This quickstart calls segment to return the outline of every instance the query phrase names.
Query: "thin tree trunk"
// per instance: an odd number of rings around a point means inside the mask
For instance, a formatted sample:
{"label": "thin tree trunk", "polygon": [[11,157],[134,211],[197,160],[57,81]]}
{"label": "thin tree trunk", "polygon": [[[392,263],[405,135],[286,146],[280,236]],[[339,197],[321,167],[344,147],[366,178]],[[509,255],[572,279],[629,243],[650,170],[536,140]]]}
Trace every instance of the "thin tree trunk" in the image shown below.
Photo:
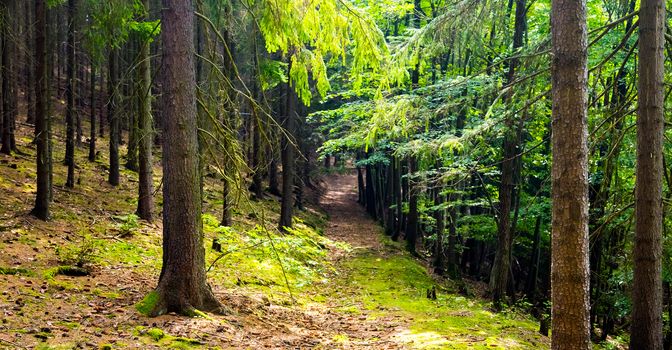
{"label": "thin tree trunk", "polygon": [[441,275],[445,272],[444,261],[444,242],[445,220],[445,210],[442,206],[444,202],[444,195],[441,193],[442,189],[441,185],[435,189],[434,205],[439,207],[434,212],[434,216],[436,223],[436,240],[433,254],[434,256],[433,264],[435,273]]}
{"label": "thin tree trunk", "polygon": [[396,156],[392,158],[393,173],[391,181],[393,182],[393,200],[396,207],[395,211],[396,219],[394,231],[392,238],[395,242],[400,237],[402,229],[403,203],[402,197],[401,178],[401,168],[400,161]]}
{"label": "thin tree trunk", "polygon": [[[151,86],[151,80],[150,41],[148,40],[141,43],[139,58],[137,92],[140,104],[138,119],[138,129],[139,137],[138,141],[139,161],[139,185],[137,215],[141,218],[148,221],[153,221],[153,210],[154,206],[153,193],[153,171],[152,148],[153,138],[151,114],[152,103]],[[149,0],[143,0],[146,13],[149,13]]]}
{"label": "thin tree trunk", "polygon": [[[416,183],[410,179],[408,179],[409,186],[409,207],[408,220],[405,235],[407,246],[407,248],[411,254],[417,254],[416,249],[418,234],[418,201],[419,189]],[[418,171],[417,156],[411,156],[409,160],[409,175],[412,176]]]}
{"label": "thin tree trunk", "polygon": [[119,185],[120,176],[119,171],[119,148],[120,118],[118,108],[118,82],[117,78],[118,60],[118,49],[110,47],[109,53],[108,72],[108,105],[107,112],[109,124],[109,171],[108,182],[113,186]]}
{"label": "thin tree trunk", "polygon": [[37,146],[36,166],[37,180],[37,189],[35,205],[31,213],[38,218],[44,220],[48,220],[50,216],[49,210],[50,198],[50,161],[47,105],[48,91],[47,87],[48,81],[47,67],[46,34],[46,7],[45,0],[35,0],[35,77],[36,96],[35,103],[35,138]]}
{"label": "thin tree trunk", "polygon": [[33,1],[25,1],[25,14],[26,36],[25,34],[27,52],[26,59],[26,88],[27,86],[26,95],[27,112],[26,121],[29,124],[35,124],[35,62],[34,62],[36,55],[34,47],[34,31],[32,26],[34,13],[33,8]]}
{"label": "thin tree trunk", "polygon": [[[279,226],[280,231],[285,231],[285,227],[292,228],[292,215],[294,203],[294,191],[295,156],[294,145],[296,132],[295,127],[297,96],[289,82],[286,85],[287,95],[287,99],[283,126],[287,134],[282,139],[282,155],[281,153],[283,171],[282,172],[283,178],[282,191],[281,212]],[[291,62],[288,69],[291,74]]]}
{"label": "thin tree trunk", "polygon": [[[512,231],[511,227],[510,214],[513,204],[514,191],[516,186],[516,161],[518,154],[519,137],[512,116],[505,119],[506,128],[503,147],[503,158],[501,168],[501,180],[499,188],[499,208],[497,249],[490,277],[490,287],[495,308],[500,310],[502,300],[505,296],[509,275],[511,260]],[[523,38],[526,28],[526,0],[516,0],[515,22],[514,27],[513,50],[516,50],[523,46]],[[518,62],[514,52],[514,58],[510,60],[506,79],[509,83],[514,81]],[[507,92],[506,102],[510,102],[512,94]]]}
{"label": "thin tree trunk", "polygon": [[75,68],[76,64],[75,59],[75,30],[76,0],[68,0],[68,40],[67,47],[66,98],[67,102],[66,111],[66,142],[65,163],[67,166],[67,176],[65,186],[70,188],[74,187],[75,153],[75,95],[76,83]]}
{"label": "thin tree trunk", "polygon": [[11,154],[12,150],[12,142],[14,135],[12,128],[13,107],[12,96],[13,98],[12,85],[15,79],[14,74],[14,65],[12,61],[12,56],[15,50],[13,40],[10,33],[11,28],[10,7],[12,0],[4,0],[1,5],[2,7],[2,23],[0,23],[2,27],[2,67],[1,71],[2,77],[2,132],[2,144],[0,149],[0,153]]}
{"label": "thin tree trunk", "polygon": [[93,163],[96,159],[96,139],[97,135],[96,124],[96,83],[96,73],[95,66],[92,62],[91,66],[90,81],[90,132],[89,147],[88,160]]}

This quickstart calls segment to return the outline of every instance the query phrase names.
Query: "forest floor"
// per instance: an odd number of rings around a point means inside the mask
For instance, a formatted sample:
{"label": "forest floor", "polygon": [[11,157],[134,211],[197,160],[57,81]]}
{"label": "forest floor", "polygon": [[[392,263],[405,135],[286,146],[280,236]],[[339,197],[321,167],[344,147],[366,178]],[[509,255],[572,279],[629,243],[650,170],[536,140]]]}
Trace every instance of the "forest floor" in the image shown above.
{"label": "forest floor", "polygon": [[[221,184],[214,178],[206,179],[204,224],[208,278],[217,296],[229,310],[225,315],[189,318],[172,314],[154,318],[145,317],[135,308],[157,282],[161,261],[161,220],[149,224],[134,217],[137,174],[123,168],[121,185],[115,188],[106,184],[106,159],[103,151],[96,162],[86,162],[84,147],[77,149],[77,184],[74,189],[63,188],[65,168],[58,160],[63,159],[62,132],[55,131],[53,220],[44,223],[29,216],[35,193],[34,147],[28,126],[21,126],[17,140],[21,154],[0,158],[0,348],[15,349],[153,349],[176,348],[237,349],[548,349],[549,339],[538,334],[536,321],[513,309],[495,315],[481,298],[457,294],[454,282],[431,277],[423,263],[406,254],[401,245],[386,238],[379,227],[356,202],[356,178],[351,175],[328,175],[312,194],[312,204],[297,213],[295,230],[284,236],[264,226],[276,227],[279,198],[270,195],[262,201],[241,200],[234,214],[234,225],[229,228],[219,227],[216,216],[221,205]],[[67,266],[81,265],[91,273],[86,276],[69,276]],[[223,243],[224,254],[209,248],[213,238]],[[426,290],[436,288],[437,300],[426,299]],[[155,169],[155,185],[160,186],[160,168],[158,160]],[[161,199],[157,194],[157,218],[160,214]],[[104,149],[105,138],[98,141]]]}

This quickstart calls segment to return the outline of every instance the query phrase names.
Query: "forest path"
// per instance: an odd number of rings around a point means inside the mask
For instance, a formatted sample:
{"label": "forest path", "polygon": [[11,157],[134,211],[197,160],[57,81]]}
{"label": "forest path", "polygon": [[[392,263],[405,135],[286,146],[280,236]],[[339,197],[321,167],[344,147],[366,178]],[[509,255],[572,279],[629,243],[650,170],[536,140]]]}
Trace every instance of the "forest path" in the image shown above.
{"label": "forest path", "polygon": [[[309,322],[296,324],[294,331],[305,336],[300,340],[290,343],[298,348],[353,349],[402,349],[409,348],[394,335],[407,326],[403,316],[367,309],[358,293],[361,289],[353,279],[353,275],[360,266],[353,264],[361,255],[372,256],[378,259],[385,258],[385,248],[381,240],[382,229],[357,202],[357,175],[331,175],[325,178],[326,190],[319,200],[320,207],[328,213],[329,219],[324,235],[333,241],[341,243],[350,249],[330,249],[328,259],[333,263],[335,270],[325,288],[320,287],[313,293],[316,301],[305,307],[303,319]],[[306,333],[304,329],[316,325],[319,331]]]}
{"label": "forest path", "polygon": [[[382,248],[380,237],[381,228],[357,202],[357,179],[356,175],[334,175],[326,178],[327,190],[320,200],[321,207],[326,210],[330,217],[328,227],[325,233],[327,237],[333,240],[347,243],[357,250],[364,249],[370,249],[376,251]],[[344,257],[338,255],[333,257],[337,259]]]}
{"label": "forest path", "polygon": [[329,303],[331,308],[343,310],[345,305],[355,317],[346,318],[347,322],[355,320],[353,325],[345,328],[350,330],[347,341],[343,344],[351,343],[355,348],[388,349],[407,348],[396,336],[407,324],[403,317],[387,313],[381,309],[374,315],[363,307],[361,300],[353,301],[356,294],[357,284],[351,276],[357,268],[351,262],[358,256],[370,256],[377,260],[383,259],[387,255],[385,246],[381,240],[382,229],[376,221],[371,218],[362,206],[357,203],[357,177],[354,173],[343,175],[333,175],[326,178],[327,192],[320,198],[320,205],[329,215],[329,222],[325,234],[329,239],[349,245],[352,250],[348,252],[341,250],[331,250],[330,259],[335,263],[338,270],[343,275]]}

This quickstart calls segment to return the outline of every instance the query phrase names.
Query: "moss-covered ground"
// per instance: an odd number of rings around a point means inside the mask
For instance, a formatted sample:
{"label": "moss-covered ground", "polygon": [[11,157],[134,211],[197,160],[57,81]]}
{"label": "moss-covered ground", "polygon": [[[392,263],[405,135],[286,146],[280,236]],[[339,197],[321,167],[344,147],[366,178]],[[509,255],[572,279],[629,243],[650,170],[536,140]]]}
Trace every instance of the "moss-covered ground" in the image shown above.
{"label": "moss-covered ground", "polygon": [[[375,222],[369,219],[352,199],[352,176],[329,176],[327,192],[318,206],[319,191],[310,192],[312,200],[307,209],[297,213],[295,229],[284,235],[275,230],[280,202],[274,195],[254,202],[241,192],[232,227],[220,227],[221,185],[216,179],[206,178],[204,226],[207,276],[215,292],[229,310],[228,314],[188,318],[172,314],[150,319],[142,314],[147,303],[151,304],[152,288],[157,282],[161,261],[161,219],[148,224],[134,216],[137,174],[123,169],[121,185],[115,188],[107,184],[105,139],[98,140],[102,150],[96,163],[87,162],[85,148],[77,148],[76,188],[64,189],[65,167],[58,161],[63,158],[61,128],[55,127],[54,199],[51,222],[42,222],[29,216],[35,189],[34,149],[27,126],[19,128],[18,146],[24,154],[0,157],[0,265],[0,348],[74,349],[78,348],[131,349],[264,349],[268,348],[363,349],[546,349],[549,339],[538,334],[536,321],[514,310],[495,314],[484,301],[454,293],[451,282],[432,278],[423,264],[409,256],[397,244],[384,238]],[[156,192],[156,218],[161,218],[160,191]],[[157,161],[154,184],[159,187],[161,171]],[[428,288],[437,290],[437,300],[426,298]],[[221,253],[210,248],[214,239],[223,247]]]}

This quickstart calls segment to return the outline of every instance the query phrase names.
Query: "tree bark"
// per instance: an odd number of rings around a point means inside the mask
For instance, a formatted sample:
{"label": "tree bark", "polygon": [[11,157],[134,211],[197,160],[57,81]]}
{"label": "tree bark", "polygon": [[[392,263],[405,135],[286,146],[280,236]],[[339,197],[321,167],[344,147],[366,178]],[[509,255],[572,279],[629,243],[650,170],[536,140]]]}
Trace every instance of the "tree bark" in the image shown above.
{"label": "tree bark", "polygon": [[[152,148],[153,138],[151,114],[152,103],[151,84],[150,40],[146,40],[145,42],[141,43],[138,70],[138,81],[137,85],[140,108],[138,116],[138,130],[139,136],[138,140],[139,162],[139,185],[137,215],[141,218],[148,221],[153,221],[153,210],[154,206],[153,193],[153,171]],[[149,0],[143,0],[146,13],[149,13]]]}
{"label": "tree bark", "polygon": [[633,254],[634,261],[630,349],[662,349],[663,344],[662,329],[662,255],[663,209],[662,202],[664,97],[664,37],[666,22],[665,0],[642,0],[640,7],[638,87],[637,150],[636,178],[635,191],[635,238]]}
{"label": "tree bark", "polygon": [[[445,271],[444,260],[444,242],[445,220],[445,209],[441,207],[434,210],[434,216],[436,223],[436,238],[433,263],[435,274],[443,275]],[[442,206],[444,201],[445,196],[441,193],[442,189],[441,185],[435,189],[434,204],[436,206]]]}
{"label": "tree bark", "polygon": [[108,106],[107,111],[109,126],[109,167],[108,182],[113,186],[119,185],[120,174],[119,173],[119,148],[120,118],[118,108],[118,97],[119,93],[118,88],[117,72],[118,66],[118,49],[110,47],[109,51],[108,72]]}
{"label": "tree bark", "polygon": [[[502,299],[505,295],[508,282],[511,260],[512,231],[510,217],[516,185],[516,160],[518,156],[519,139],[513,117],[507,117],[505,121],[506,127],[503,145],[503,158],[501,168],[501,179],[499,189],[499,208],[497,249],[490,277],[490,286],[493,302],[496,309],[501,308]],[[516,57],[518,49],[523,46],[523,39],[526,28],[526,0],[516,0],[516,5],[513,44],[514,58],[510,60],[507,75],[507,82],[512,83],[515,78],[516,71],[519,61]],[[513,92],[509,92],[505,97],[506,102],[510,102]]]}
{"label": "tree bark", "polygon": [[193,52],[194,48],[193,5],[191,0],[163,0],[162,28],[161,33],[163,46],[163,66],[161,72],[163,80],[163,164],[164,180],[163,193],[164,197],[163,220],[163,264],[156,292],[158,296],[158,300],[150,314],[154,316],[171,312],[189,315],[194,315],[195,309],[206,311],[218,311],[221,307],[206,280],[205,269],[205,250],[203,244],[200,191],[198,151],[194,62]]}
{"label": "tree bark", "polygon": [[[286,85],[286,103],[283,123],[283,127],[288,135],[282,136],[282,149],[281,153],[282,163],[282,177],[283,181],[282,186],[281,214],[280,216],[279,229],[284,232],[286,227],[291,229],[292,225],[292,215],[294,203],[294,195],[295,153],[294,146],[295,138],[295,128],[297,97],[296,93],[288,81]],[[290,63],[289,67],[290,73],[292,68]]]}
{"label": "tree bark", "polygon": [[13,128],[16,102],[14,100],[15,85],[16,77],[15,70],[16,62],[13,62],[13,57],[15,53],[15,48],[14,39],[12,35],[13,28],[10,27],[13,25],[11,10],[14,0],[3,0],[2,5],[2,37],[2,113],[2,144],[0,148],[0,153],[11,154],[15,147],[15,138]]}
{"label": "tree bark", "polygon": [[75,107],[75,95],[76,83],[75,68],[76,64],[75,59],[75,25],[76,9],[77,5],[76,0],[68,0],[68,36],[67,47],[66,98],[67,102],[66,109],[66,142],[65,163],[67,167],[67,176],[65,186],[70,188],[74,187],[75,151]]}
{"label": "tree bark", "polygon": [[25,4],[25,36],[27,53],[26,56],[26,85],[27,89],[25,98],[26,98],[27,109],[26,122],[29,124],[35,124],[35,61],[34,39],[33,18],[34,14],[33,7],[34,6],[32,1],[26,1]]}
{"label": "tree bark", "polygon": [[[407,248],[413,255],[417,254],[416,249],[418,234],[418,199],[419,189],[416,183],[409,178],[408,180],[409,196],[409,209],[407,225],[405,233]],[[409,159],[409,168],[408,175],[413,176],[418,170],[417,157],[412,155]]]}
{"label": "tree bark", "polygon": [[34,59],[35,67],[35,91],[36,95],[35,104],[35,138],[37,146],[36,166],[37,180],[37,189],[35,205],[31,213],[38,218],[44,220],[49,219],[50,189],[50,166],[49,141],[47,105],[48,92],[47,87],[48,81],[46,57],[46,7],[45,0],[35,0],[35,55]]}
{"label": "tree bark", "polygon": [[97,136],[96,123],[96,75],[95,64],[91,62],[90,83],[90,117],[90,131],[88,160],[93,163],[96,159],[96,140]]}
{"label": "tree bark", "polygon": [[589,318],[589,272],[588,215],[587,78],[587,32],[585,0],[553,0],[551,12],[552,51],[552,145],[553,149],[552,184],[552,350],[572,350],[591,349]]}

